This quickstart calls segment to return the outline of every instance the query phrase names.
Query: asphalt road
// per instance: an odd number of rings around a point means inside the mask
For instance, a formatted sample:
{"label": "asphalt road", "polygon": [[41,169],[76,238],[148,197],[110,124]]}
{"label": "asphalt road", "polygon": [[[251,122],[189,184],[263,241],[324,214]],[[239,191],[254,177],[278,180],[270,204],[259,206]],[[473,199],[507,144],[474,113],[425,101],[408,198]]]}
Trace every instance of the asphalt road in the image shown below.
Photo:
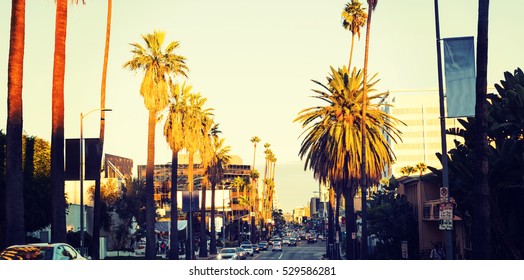
{"label": "asphalt road", "polygon": [[326,251],[326,241],[319,241],[313,244],[309,244],[305,241],[301,241],[296,247],[289,247],[285,244],[282,248],[282,252],[278,251],[272,251],[272,246],[269,247],[268,251],[262,251],[252,257],[248,257],[248,260],[320,260],[322,256]]}

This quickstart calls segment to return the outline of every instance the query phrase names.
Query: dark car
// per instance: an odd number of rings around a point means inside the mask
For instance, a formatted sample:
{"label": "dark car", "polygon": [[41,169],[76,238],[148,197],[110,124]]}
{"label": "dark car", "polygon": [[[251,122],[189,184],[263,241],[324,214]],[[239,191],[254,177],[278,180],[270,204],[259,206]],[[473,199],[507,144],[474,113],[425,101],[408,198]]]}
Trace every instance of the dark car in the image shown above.
{"label": "dark car", "polygon": [[308,244],[311,243],[316,243],[317,241],[315,237],[314,236],[310,236],[307,238],[307,242]]}
{"label": "dark car", "polygon": [[269,243],[266,241],[261,241],[261,243],[260,241],[258,245],[260,249],[260,250],[265,251],[267,251],[269,246]]}
{"label": "dark car", "polygon": [[289,241],[288,246],[297,246],[297,239],[295,238],[290,238]]}

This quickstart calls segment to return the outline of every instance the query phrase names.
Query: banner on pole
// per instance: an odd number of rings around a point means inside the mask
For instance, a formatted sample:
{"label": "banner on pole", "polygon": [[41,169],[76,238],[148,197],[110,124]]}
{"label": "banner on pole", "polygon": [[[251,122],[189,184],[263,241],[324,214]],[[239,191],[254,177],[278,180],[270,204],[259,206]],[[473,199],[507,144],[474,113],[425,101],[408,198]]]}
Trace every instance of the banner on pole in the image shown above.
{"label": "banner on pole", "polygon": [[470,36],[468,37],[449,38],[443,39],[444,45],[444,57],[445,71],[446,93],[447,117],[451,118],[475,116],[475,90],[476,76],[474,50],[474,38]]}

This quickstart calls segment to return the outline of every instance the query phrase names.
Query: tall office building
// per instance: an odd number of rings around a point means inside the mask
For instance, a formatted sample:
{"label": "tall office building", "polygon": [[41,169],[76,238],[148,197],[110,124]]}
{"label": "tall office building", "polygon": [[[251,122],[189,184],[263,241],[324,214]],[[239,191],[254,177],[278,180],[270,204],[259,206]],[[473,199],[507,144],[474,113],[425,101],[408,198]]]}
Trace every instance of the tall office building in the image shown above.
{"label": "tall office building", "polygon": [[[402,176],[400,169],[407,166],[411,166],[415,167],[419,162],[439,169],[443,167],[435,154],[442,152],[441,141],[440,110],[438,90],[421,90],[419,91],[397,91],[391,92],[386,101],[391,107],[385,109],[389,114],[405,123],[405,125],[399,124],[398,127],[402,133],[401,138],[402,140],[397,143],[391,142],[396,159],[390,172],[397,178]],[[455,119],[446,119],[446,129],[461,126]],[[454,136],[447,136],[447,151],[454,147],[453,140]]]}

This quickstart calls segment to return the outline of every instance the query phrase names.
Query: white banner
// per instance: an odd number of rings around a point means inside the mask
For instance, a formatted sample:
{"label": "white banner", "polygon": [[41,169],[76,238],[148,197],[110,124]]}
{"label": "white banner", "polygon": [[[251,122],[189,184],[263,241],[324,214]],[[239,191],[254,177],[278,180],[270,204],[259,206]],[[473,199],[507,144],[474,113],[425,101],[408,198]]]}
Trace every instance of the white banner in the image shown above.
{"label": "white banner", "polygon": [[451,38],[443,39],[444,43],[444,55],[445,71],[446,93],[447,117],[451,118],[460,117],[475,116],[475,88],[476,78],[474,48],[474,37],[469,37]]}

